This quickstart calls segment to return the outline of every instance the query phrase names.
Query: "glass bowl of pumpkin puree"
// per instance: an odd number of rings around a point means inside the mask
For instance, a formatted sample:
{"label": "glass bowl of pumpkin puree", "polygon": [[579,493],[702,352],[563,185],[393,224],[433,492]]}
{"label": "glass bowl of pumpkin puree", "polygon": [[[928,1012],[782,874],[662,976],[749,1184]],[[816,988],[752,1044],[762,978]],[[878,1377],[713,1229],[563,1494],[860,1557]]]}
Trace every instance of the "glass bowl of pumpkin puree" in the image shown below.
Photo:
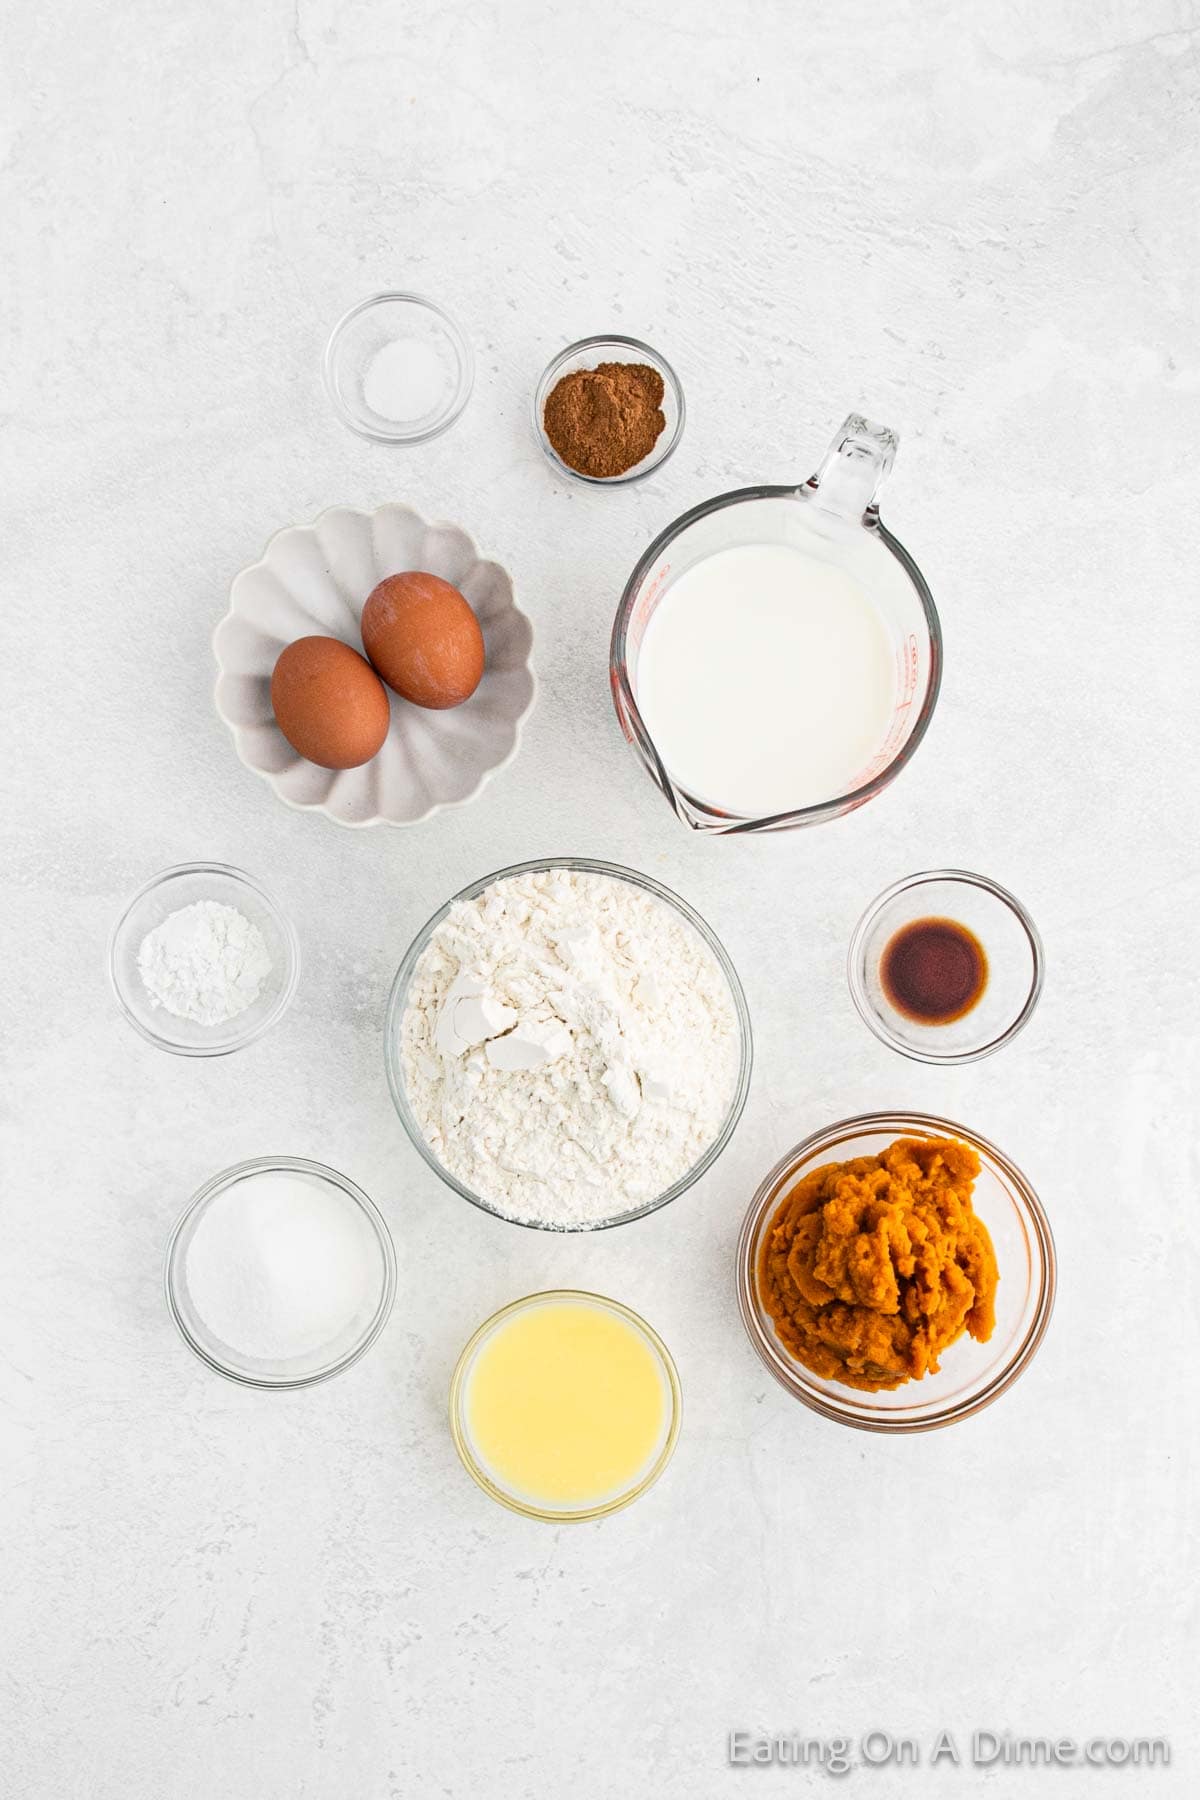
{"label": "glass bowl of pumpkin puree", "polygon": [[1057,1260],[1045,1210],[1027,1178],[996,1145],[962,1125],[927,1114],[868,1113],[813,1134],[784,1156],[758,1188],[743,1223],[737,1251],[738,1298],[746,1331],[763,1364],[788,1392],[824,1417],[859,1429],[893,1433],[935,1430],[976,1414],[1010,1388],[1031,1362],[1044,1336],[1054,1304]]}

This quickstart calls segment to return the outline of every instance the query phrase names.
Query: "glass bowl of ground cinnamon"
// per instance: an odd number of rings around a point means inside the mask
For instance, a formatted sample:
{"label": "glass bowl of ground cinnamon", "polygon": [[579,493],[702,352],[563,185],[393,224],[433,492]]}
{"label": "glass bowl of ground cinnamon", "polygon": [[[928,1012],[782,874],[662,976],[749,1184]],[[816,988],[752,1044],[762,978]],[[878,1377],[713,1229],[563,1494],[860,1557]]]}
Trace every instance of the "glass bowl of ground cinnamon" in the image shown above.
{"label": "glass bowl of ground cinnamon", "polygon": [[679,443],[685,420],[684,395],[676,374],[666,359],[644,342],[625,336],[593,336],[570,345],[550,361],[539,382],[534,397],[534,429],[551,466],[576,479],[596,485],[615,485],[641,479],[662,465]]}

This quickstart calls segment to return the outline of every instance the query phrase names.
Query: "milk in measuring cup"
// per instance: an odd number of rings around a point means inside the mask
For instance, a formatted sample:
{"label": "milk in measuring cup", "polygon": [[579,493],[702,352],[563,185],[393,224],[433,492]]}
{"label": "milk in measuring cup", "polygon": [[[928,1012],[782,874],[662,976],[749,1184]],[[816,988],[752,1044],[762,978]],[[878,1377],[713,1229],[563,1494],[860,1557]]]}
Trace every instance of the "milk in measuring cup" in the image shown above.
{"label": "milk in measuring cup", "polygon": [[844,796],[866,779],[891,725],[897,697],[895,650],[883,618],[863,587],[850,573],[786,543],[749,543],[718,550],[685,570],[661,597],[647,625],[637,658],[637,705],[661,760],[678,785],[710,807],[752,818],[796,810]]}

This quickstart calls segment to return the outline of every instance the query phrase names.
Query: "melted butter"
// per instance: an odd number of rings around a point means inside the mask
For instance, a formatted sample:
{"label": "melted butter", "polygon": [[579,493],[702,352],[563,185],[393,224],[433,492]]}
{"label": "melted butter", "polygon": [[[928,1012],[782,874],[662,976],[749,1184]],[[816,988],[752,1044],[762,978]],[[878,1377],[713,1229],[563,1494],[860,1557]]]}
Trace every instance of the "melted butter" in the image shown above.
{"label": "melted butter", "polygon": [[482,1343],[473,1360],[465,1387],[464,1414],[468,1437],[479,1464],[496,1484],[527,1504],[552,1509],[589,1507],[626,1494],[649,1472],[670,1428],[670,1392],[658,1355],[634,1325],[601,1305],[582,1298],[549,1300],[509,1315]]}

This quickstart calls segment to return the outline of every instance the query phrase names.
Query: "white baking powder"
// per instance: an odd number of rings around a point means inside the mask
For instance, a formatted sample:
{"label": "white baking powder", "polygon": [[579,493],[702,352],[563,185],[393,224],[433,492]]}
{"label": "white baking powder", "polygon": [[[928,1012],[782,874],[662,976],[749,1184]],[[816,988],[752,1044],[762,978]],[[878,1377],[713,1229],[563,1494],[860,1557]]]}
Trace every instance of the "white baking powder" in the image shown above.
{"label": "white baking powder", "polygon": [[710,949],[690,923],[652,894],[620,878],[562,868],[501,879],[473,900],[457,903],[437,927],[416,965],[401,1029],[404,1083],[417,1124],[439,1162],[481,1198],[513,1218],[563,1228],[599,1223],[654,1199],[695,1165],[724,1125],[736,1086],[740,1059],[739,1023],[729,983]]}
{"label": "white baking powder", "polygon": [[152,1003],[178,1017],[208,1026],[225,1024],[255,1003],[274,965],[260,929],[235,908],[215,901],[199,901],[172,912],[142,940],[138,953],[138,970]]}
{"label": "white baking powder", "polygon": [[380,1294],[379,1253],[371,1229],[352,1200],[312,1173],[287,1169],[254,1171],[216,1195],[204,1210],[184,1253],[184,1281],[188,1302],[206,1331],[235,1354],[261,1361],[287,1362],[346,1347],[371,1322]]}

